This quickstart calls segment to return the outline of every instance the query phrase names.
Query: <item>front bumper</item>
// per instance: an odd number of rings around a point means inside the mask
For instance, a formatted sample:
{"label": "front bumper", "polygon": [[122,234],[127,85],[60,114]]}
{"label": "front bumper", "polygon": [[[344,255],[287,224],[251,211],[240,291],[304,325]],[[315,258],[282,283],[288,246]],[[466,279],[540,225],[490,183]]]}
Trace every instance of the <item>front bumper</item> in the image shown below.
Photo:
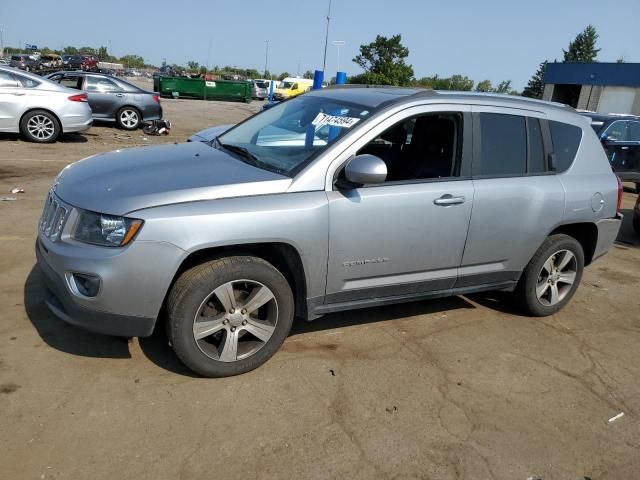
{"label": "front bumper", "polygon": [[595,222],[598,232],[597,241],[593,256],[593,260],[594,260],[605,254],[613,245],[621,228],[623,216],[619,214],[612,218],[601,219]]}
{"label": "front bumper", "polygon": [[[36,257],[51,295],[46,302],[53,313],[67,322],[98,333],[119,336],[147,336],[152,333],[156,320],[173,277],[184,256],[184,251],[166,242],[134,241],[129,246],[121,248],[100,247],[81,243],[73,240],[63,231],[62,240],[51,240],[40,232],[36,245]],[[93,297],[82,296],[74,286],[73,273],[88,274],[100,278],[99,292]]]}
{"label": "front bumper", "polygon": [[48,292],[45,302],[51,311],[59,318],[68,323],[93,332],[109,335],[130,337],[137,336],[148,336],[152,334],[157,318],[131,316],[114,314],[91,309],[78,305],[74,300],[65,285],[65,281],[48,265],[40,251],[41,247],[38,240],[36,247],[36,255],[38,264],[42,272]]}

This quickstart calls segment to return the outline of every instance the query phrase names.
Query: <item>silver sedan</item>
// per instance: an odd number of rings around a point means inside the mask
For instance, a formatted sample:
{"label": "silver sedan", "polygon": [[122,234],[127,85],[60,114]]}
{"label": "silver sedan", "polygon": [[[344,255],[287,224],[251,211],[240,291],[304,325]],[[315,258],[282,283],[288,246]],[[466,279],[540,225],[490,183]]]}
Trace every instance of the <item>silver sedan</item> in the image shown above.
{"label": "silver sedan", "polygon": [[39,143],[50,143],[55,141],[61,133],[79,132],[89,129],[93,122],[91,110],[86,93],[64,87],[41,77],[12,68],[0,66],[0,132],[22,133],[26,139]]}

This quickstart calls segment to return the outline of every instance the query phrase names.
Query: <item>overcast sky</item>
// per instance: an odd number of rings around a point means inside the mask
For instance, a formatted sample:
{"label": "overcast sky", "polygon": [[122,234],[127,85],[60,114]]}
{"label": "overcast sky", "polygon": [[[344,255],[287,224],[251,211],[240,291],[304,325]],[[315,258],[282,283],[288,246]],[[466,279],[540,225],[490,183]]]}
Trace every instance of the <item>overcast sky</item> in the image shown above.
{"label": "overcast sky", "polygon": [[[378,35],[402,34],[403,43],[410,49],[409,63],[413,65],[416,76],[463,74],[477,81],[488,79],[495,83],[509,78],[516,89],[521,90],[542,60],[562,59],[562,50],[590,22],[599,32],[600,61],[614,61],[621,57],[630,62],[640,62],[640,42],[637,38],[640,0],[537,0],[533,1],[503,0],[464,1],[400,0],[333,0],[327,59],[327,75],[333,75],[337,68],[337,48],[330,43],[334,40],[346,41],[341,50],[341,68],[351,74],[359,73],[359,68],[351,62],[361,44],[371,42]],[[64,45],[85,46],[111,46],[115,56],[130,53],[142,55],[146,61],[159,65],[165,57],[168,63],[186,63],[189,59],[208,65],[230,65],[263,69],[265,61],[265,40],[269,40],[269,69],[273,72],[287,71],[293,74],[322,67],[328,0],[287,2],[266,0],[216,1],[137,0],[69,1],[1,0],[0,5],[0,27],[3,31],[4,44],[12,46],[27,43],[58,48]]]}

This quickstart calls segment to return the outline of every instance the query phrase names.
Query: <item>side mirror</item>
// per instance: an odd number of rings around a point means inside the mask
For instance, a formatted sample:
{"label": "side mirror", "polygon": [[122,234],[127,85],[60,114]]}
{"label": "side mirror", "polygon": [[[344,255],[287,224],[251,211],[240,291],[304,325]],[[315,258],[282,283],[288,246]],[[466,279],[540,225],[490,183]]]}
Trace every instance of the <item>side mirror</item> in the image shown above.
{"label": "side mirror", "polygon": [[362,154],[354,157],[348,162],[345,168],[345,176],[348,181],[354,184],[360,185],[367,184],[379,184],[384,182],[388,173],[386,164],[383,160],[376,156],[368,154]]}
{"label": "side mirror", "polygon": [[602,143],[606,143],[616,141],[616,138],[612,136],[608,135],[602,135],[601,137],[601,141]]}

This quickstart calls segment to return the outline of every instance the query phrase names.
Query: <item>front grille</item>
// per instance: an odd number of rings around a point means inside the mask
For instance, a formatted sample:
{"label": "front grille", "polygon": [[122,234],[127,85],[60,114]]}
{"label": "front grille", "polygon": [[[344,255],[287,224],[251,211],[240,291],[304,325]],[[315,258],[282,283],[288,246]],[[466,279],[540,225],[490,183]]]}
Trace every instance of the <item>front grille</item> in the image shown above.
{"label": "front grille", "polygon": [[39,228],[42,234],[52,240],[57,240],[68,216],[69,209],[63,205],[53,192],[49,192],[40,222]]}

